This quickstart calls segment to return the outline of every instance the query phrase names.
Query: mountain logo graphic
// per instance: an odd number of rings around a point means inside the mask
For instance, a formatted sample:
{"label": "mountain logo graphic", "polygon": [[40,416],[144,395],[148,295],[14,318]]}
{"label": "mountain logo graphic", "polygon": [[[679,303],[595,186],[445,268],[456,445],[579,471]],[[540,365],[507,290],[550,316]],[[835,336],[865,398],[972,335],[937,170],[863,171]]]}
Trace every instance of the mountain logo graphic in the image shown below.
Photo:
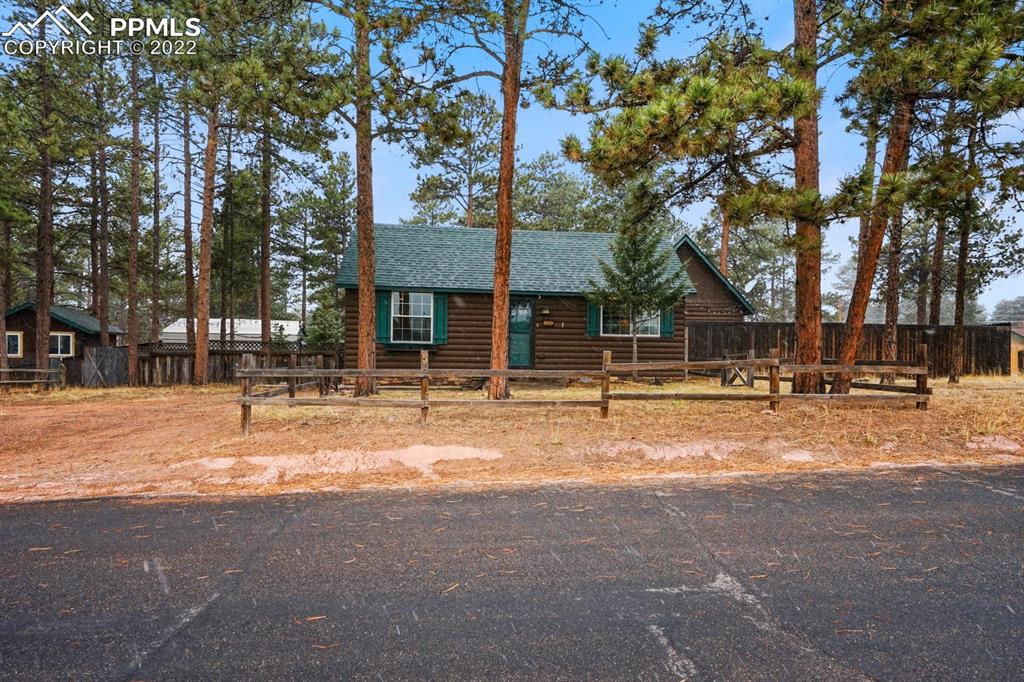
{"label": "mountain logo graphic", "polygon": [[[83,21],[87,19],[92,22],[94,18],[87,10],[77,16],[66,5],[62,5],[55,11],[47,10],[36,19],[27,25],[21,22],[16,22],[12,28],[1,35],[5,37],[10,37],[20,30],[30,37],[35,37],[35,31],[41,23],[48,21],[55,25],[66,35],[71,36],[72,32],[68,27],[71,21],[88,35],[92,35],[92,31]],[[62,22],[61,17],[65,17]]]}

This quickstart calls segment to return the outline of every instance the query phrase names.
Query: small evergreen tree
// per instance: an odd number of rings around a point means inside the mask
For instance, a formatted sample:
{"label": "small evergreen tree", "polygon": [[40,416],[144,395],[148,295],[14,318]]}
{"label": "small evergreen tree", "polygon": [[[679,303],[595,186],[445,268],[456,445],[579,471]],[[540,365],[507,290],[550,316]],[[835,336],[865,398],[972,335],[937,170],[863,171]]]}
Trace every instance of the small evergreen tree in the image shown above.
{"label": "small evergreen tree", "polygon": [[312,350],[336,350],[343,343],[344,333],[343,321],[339,310],[331,305],[322,304],[313,311],[306,329],[305,337],[308,348]]}
{"label": "small evergreen tree", "polygon": [[612,262],[600,261],[604,283],[589,280],[590,291],[587,297],[592,303],[612,308],[628,318],[632,347],[632,361],[637,363],[639,329],[642,322],[659,311],[674,308],[689,292],[689,282],[674,253],[664,247],[665,229],[653,218],[658,212],[653,195],[646,185],[641,184],[631,194],[626,218],[621,225],[611,246]]}

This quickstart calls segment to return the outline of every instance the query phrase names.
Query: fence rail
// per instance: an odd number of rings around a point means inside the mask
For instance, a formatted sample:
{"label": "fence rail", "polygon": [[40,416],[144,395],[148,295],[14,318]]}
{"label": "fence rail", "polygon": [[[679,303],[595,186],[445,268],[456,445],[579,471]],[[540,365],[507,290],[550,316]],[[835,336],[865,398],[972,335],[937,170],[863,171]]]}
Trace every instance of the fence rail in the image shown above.
{"label": "fence rail", "polygon": [[[255,368],[253,355],[244,355],[238,373],[242,392],[237,400],[241,409],[241,430],[243,435],[251,434],[253,405],[317,406],[353,406],[399,408],[418,408],[425,422],[431,407],[455,406],[502,407],[599,407],[601,418],[608,418],[610,402],[617,400],[692,401],[767,401],[771,410],[778,412],[783,401],[822,401],[846,403],[914,401],[919,409],[927,409],[930,393],[928,386],[927,347],[923,344],[918,347],[918,364],[801,365],[781,362],[779,348],[771,349],[768,358],[681,362],[613,363],[610,350],[603,353],[601,370],[547,370],[505,369],[499,370],[429,369],[429,353],[420,351],[420,369],[328,369],[319,367]],[[430,399],[431,380],[460,379],[486,379],[495,377],[526,379],[600,379],[600,397],[596,399],[513,399],[497,401],[473,399]],[[769,392],[714,393],[612,392],[611,377],[627,374],[662,373],[666,371],[731,370],[749,368],[751,378],[755,368],[768,368]],[[780,390],[783,371],[794,373],[848,374],[885,376],[895,373],[915,377],[915,387],[901,386],[899,394],[783,394]],[[384,398],[329,396],[332,379],[361,378],[419,380],[419,398]],[[257,379],[285,379],[288,385],[268,387],[256,384]],[[896,387],[855,382],[854,388],[888,390]],[[318,397],[298,397],[296,391],[314,387],[318,389]]]}
{"label": "fence rail", "polygon": [[56,368],[45,369],[23,368],[14,368],[0,369],[0,388],[6,388],[19,385],[35,385],[47,388],[54,387],[62,389],[66,387],[66,371],[63,364]]}

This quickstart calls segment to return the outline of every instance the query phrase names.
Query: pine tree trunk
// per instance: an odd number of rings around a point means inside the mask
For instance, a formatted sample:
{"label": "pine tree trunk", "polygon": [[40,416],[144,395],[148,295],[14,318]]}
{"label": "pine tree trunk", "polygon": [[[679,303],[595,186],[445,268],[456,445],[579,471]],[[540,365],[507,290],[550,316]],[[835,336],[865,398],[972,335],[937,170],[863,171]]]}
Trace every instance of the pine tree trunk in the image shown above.
{"label": "pine tree trunk", "polygon": [[[821,364],[822,340],[821,297],[821,229],[816,215],[796,217],[795,343],[795,364]],[[818,105],[809,113],[794,120],[794,143],[795,185],[797,192],[807,195],[817,195],[819,188]],[[794,49],[802,55],[804,66],[799,68],[798,76],[816,87],[817,73],[817,48],[818,28],[816,0],[794,0],[795,32]],[[802,373],[795,376],[792,388],[793,393],[813,393],[819,391],[821,375],[814,373]]]}
{"label": "pine tree trunk", "polygon": [[956,285],[954,313],[954,324],[952,336],[951,361],[951,369],[948,381],[951,384],[957,384],[963,371],[964,339],[964,326],[967,270],[969,259],[969,239],[971,219],[968,214],[961,217],[959,227],[959,248],[957,260]]}
{"label": "pine tree trunk", "polygon": [[132,131],[130,155],[130,202],[129,209],[130,217],[128,253],[127,312],[128,374],[129,386],[135,386],[138,382],[138,318],[137,314],[138,296],[138,264],[140,189],[140,158],[141,154],[140,133],[140,112],[138,86],[138,57],[134,55],[131,59],[130,71],[131,123]]}
{"label": "pine tree trunk", "polygon": [[109,236],[109,189],[107,177],[107,139],[108,129],[104,120],[102,135],[102,140],[98,151],[100,212],[98,253],[99,257],[98,310],[100,345],[104,347],[110,346],[109,327]]}
{"label": "pine tree trunk", "polygon": [[[501,88],[503,104],[497,191],[497,213],[495,247],[490,368],[499,370],[508,368],[509,308],[509,286],[513,216],[512,207],[518,110],[521,90],[524,31],[529,11],[529,0],[504,0],[504,40],[505,52]],[[488,394],[490,399],[505,399],[509,398],[508,381],[505,377],[490,378]]]}
{"label": "pine tree trunk", "polygon": [[185,281],[185,310],[187,342],[193,349],[196,341],[195,320],[195,280],[193,252],[192,217],[192,173],[191,142],[191,113],[187,100],[182,106],[183,176],[183,237]]}
{"label": "pine tree trunk", "polygon": [[943,213],[938,220],[936,226],[936,235],[930,273],[930,294],[928,324],[932,326],[939,326],[941,317],[941,304],[943,288],[943,268],[945,257],[945,243],[947,228],[947,221],[942,208]]}
{"label": "pine tree trunk", "polygon": [[[49,71],[45,59],[39,59],[41,135],[38,143],[40,179],[39,200],[39,216],[37,228],[36,326],[36,338],[35,363],[37,369],[47,369],[49,365],[50,308],[53,297],[54,263],[53,238],[53,163],[49,148],[50,128],[52,108]],[[39,28],[39,38],[45,41],[46,37],[45,22],[41,22]]]}
{"label": "pine tree trunk", "polygon": [[96,315],[99,308],[99,251],[98,247],[99,229],[98,166],[97,152],[93,149],[90,153],[89,162],[90,167],[89,176],[89,186],[90,204],[89,208],[90,294],[89,313]]}
{"label": "pine tree trunk", "polygon": [[[5,219],[2,223],[2,230],[0,230],[0,313],[6,311],[10,304],[10,285],[11,279],[10,275],[12,258],[11,245],[11,227],[10,220]],[[6,315],[0,314],[0,337],[3,341],[0,345],[0,369],[5,369],[9,367],[6,338]],[[0,380],[4,380],[7,375],[0,373]]]}
{"label": "pine tree trunk", "polygon": [[[958,384],[963,370],[964,348],[964,328],[965,306],[967,291],[967,273],[969,262],[970,233],[975,212],[974,190],[972,185],[968,190],[965,205],[965,211],[960,218],[954,313],[954,323],[952,343],[951,373],[948,380],[950,384]],[[968,134],[967,148],[968,154],[968,172],[975,171],[975,148],[977,137],[977,127],[972,127]]]}
{"label": "pine tree trunk", "polygon": [[857,258],[858,262],[863,258],[863,245],[865,244],[870,223],[871,207],[873,203],[873,193],[878,136],[878,114],[873,112],[865,133],[865,159],[862,168],[862,178],[866,183],[865,206],[859,217],[859,230]]}
{"label": "pine tree trunk", "polygon": [[[162,326],[160,318],[161,298],[161,212],[160,163],[161,159],[160,140],[160,102],[158,97],[153,109],[153,133],[154,137],[153,162],[153,218],[151,238],[151,259],[152,263],[151,278],[151,290],[149,340],[151,344],[158,342]],[[153,86],[157,86],[157,80],[154,76]]]}
{"label": "pine tree trunk", "polygon": [[[941,304],[944,285],[943,280],[943,268],[945,257],[945,243],[947,235],[947,218],[948,208],[940,207],[936,228],[936,236],[931,267],[931,282],[929,315],[928,324],[932,326],[939,326],[941,319]],[[954,134],[953,125],[955,114],[955,106],[952,99],[948,106],[943,125],[942,160],[947,160],[951,152]]]}
{"label": "pine tree trunk", "polygon": [[224,228],[222,237],[224,261],[224,271],[220,275],[221,289],[220,314],[220,339],[222,346],[228,339],[228,334],[233,340],[234,332],[233,308],[234,292],[234,225],[235,221],[233,195],[233,147],[234,119],[226,131],[226,157],[224,197],[222,209],[224,222]]}
{"label": "pine tree trunk", "polygon": [[[370,69],[369,0],[358,0],[356,19],[356,157],[358,264],[358,311],[357,368],[367,370],[375,368],[376,318],[374,218],[373,216],[372,169],[372,110],[373,86]],[[375,382],[369,377],[358,377],[355,386],[355,395],[364,396],[375,392]]]}
{"label": "pine tree trunk", "polygon": [[[855,362],[862,336],[864,321],[884,236],[887,228],[889,207],[877,198],[873,203],[870,223],[864,244],[861,259],[858,264],[855,282],[846,319],[838,360],[840,365],[851,365]],[[904,92],[899,96],[890,125],[880,182],[905,170],[915,101],[914,97]],[[831,392],[837,394],[849,392],[852,379],[851,374],[835,374]]]}
{"label": "pine tree trunk", "polygon": [[216,172],[217,142],[219,127],[219,106],[215,105],[214,109],[210,112],[207,124],[207,136],[204,157],[204,171],[202,209],[200,228],[199,263],[197,289],[197,311],[194,384],[206,384],[208,380],[209,332],[213,227],[214,196],[216,189]]}
{"label": "pine tree trunk", "polygon": [[[889,232],[890,254],[886,276],[885,293],[885,317],[883,333],[881,343],[882,361],[897,361],[897,326],[899,314],[902,247],[902,236],[903,226],[902,211],[899,211],[893,216]],[[882,375],[881,383],[891,385],[895,383],[895,375],[891,374]]]}
{"label": "pine tree trunk", "polygon": [[302,241],[303,248],[302,255],[299,260],[301,269],[301,308],[300,312],[301,328],[304,337],[307,323],[307,305],[308,265],[308,224],[306,216],[303,216]]}
{"label": "pine tree trunk", "polygon": [[260,301],[259,310],[261,321],[261,340],[268,364],[271,356],[271,233],[272,226],[270,193],[272,188],[271,160],[271,141],[268,121],[264,119],[260,143],[261,159],[261,230],[260,253]]}

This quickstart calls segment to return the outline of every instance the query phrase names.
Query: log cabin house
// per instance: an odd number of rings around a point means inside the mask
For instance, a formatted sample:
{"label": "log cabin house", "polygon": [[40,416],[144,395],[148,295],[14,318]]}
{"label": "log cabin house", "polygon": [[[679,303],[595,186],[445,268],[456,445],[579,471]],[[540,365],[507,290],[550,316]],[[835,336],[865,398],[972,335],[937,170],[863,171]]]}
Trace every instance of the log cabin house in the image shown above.
{"label": "log cabin house", "polygon": [[[82,310],[55,304],[50,306],[49,357],[51,362],[58,361],[64,363],[68,370],[68,384],[79,384],[81,363],[86,347],[100,345],[100,324],[98,319]],[[34,302],[26,302],[5,311],[7,352],[10,368],[33,368],[35,364],[36,307]],[[123,330],[114,325],[109,325],[110,345],[117,345],[119,336],[124,334]]]}
{"label": "log cabin house", "polygon": [[[440,226],[376,225],[375,254],[377,366],[382,369],[419,367],[419,350],[429,350],[431,368],[485,368],[489,366],[493,284],[494,230]],[[610,261],[613,235],[599,232],[513,231],[510,283],[509,366],[515,368],[556,369],[600,368],[602,351],[611,350],[616,359],[627,360],[632,354],[628,320],[585,299],[590,279],[601,280],[600,260]],[[665,241],[664,249],[675,251],[691,282],[691,295],[672,309],[659,311],[642,323],[638,347],[640,361],[683,359],[686,320],[691,313],[701,319],[740,320],[754,309],[687,236],[674,243]],[[336,284],[344,290],[346,367],[355,367],[358,321],[358,243],[354,237],[340,266]]]}

